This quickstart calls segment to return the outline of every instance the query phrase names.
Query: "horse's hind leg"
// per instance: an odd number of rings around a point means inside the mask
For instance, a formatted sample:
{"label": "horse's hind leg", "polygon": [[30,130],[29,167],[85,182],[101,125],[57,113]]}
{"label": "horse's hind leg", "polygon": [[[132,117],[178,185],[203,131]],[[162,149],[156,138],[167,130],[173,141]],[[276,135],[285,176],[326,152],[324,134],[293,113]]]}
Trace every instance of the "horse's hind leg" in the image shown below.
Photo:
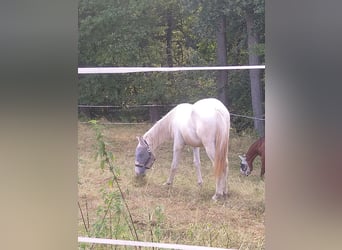
{"label": "horse's hind leg", "polygon": [[228,169],[228,165],[226,165],[222,174],[222,175],[216,178],[216,190],[215,195],[211,198],[214,200],[218,200],[222,198],[224,199],[227,197],[228,193],[227,183]]}
{"label": "horse's hind leg", "polygon": [[198,184],[199,185],[201,186],[203,182],[202,176],[201,173],[201,169],[200,156],[199,152],[200,148],[198,147],[194,147],[193,150],[193,161],[196,169]]}
{"label": "horse's hind leg", "polygon": [[[213,200],[217,200],[225,197],[227,194],[228,193],[227,189],[226,176],[227,178],[228,168],[226,164],[224,172],[222,175],[218,177],[216,177],[216,190],[214,195],[212,198]],[[214,166],[215,154],[215,145],[213,144],[207,144],[203,147],[205,147],[206,152],[212,163]]]}

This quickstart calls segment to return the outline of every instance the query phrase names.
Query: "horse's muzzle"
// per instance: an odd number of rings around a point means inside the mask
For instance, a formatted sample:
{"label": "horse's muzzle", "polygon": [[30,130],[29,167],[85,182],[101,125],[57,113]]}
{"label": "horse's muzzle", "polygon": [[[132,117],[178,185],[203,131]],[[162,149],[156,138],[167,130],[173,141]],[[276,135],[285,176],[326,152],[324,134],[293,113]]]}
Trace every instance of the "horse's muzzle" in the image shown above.
{"label": "horse's muzzle", "polygon": [[135,172],[136,176],[140,176],[145,175],[145,169],[146,171],[145,167],[137,166],[135,166]]}
{"label": "horse's muzzle", "polygon": [[249,176],[251,172],[248,170],[244,171],[241,169],[240,168],[240,173],[246,176]]}

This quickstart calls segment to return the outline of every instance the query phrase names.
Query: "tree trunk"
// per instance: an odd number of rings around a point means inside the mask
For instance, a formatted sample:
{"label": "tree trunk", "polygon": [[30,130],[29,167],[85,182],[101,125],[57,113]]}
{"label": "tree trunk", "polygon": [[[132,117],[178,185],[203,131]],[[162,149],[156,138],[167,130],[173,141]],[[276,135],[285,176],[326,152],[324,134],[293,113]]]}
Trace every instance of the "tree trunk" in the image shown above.
{"label": "tree trunk", "polygon": [[[173,36],[174,24],[173,9],[172,5],[168,7],[166,14],[166,25],[167,27],[165,31],[166,33],[166,54],[167,66],[169,67],[173,67],[173,53],[172,44]],[[168,74],[167,72],[168,79],[171,84],[177,88],[175,85],[176,84],[175,82],[174,73],[170,72]]]}
{"label": "tree trunk", "polygon": [[[217,43],[217,60],[218,66],[226,66],[227,64],[227,58],[226,37],[226,18],[223,14],[219,18],[218,25],[218,29],[216,33]],[[228,102],[226,92],[226,87],[228,84],[228,71],[226,70],[221,70],[217,72],[217,90],[218,98],[223,104],[228,105]]]}
{"label": "tree trunk", "polygon": [[166,49],[167,63],[168,67],[173,67],[173,63],[172,46],[172,41],[173,23],[173,16],[172,7],[170,7],[167,9],[166,20],[167,24],[166,33]]}
{"label": "tree trunk", "polygon": [[157,106],[152,106],[149,108],[150,122],[153,124],[159,120],[160,118],[159,106],[155,105]]}
{"label": "tree trunk", "polygon": [[[254,117],[259,118],[263,118],[262,99],[260,81],[260,69],[250,69],[249,72],[251,88],[252,105],[253,113]],[[256,47],[258,43],[257,36],[254,31],[254,22],[253,13],[247,13],[246,20],[248,39],[249,64],[250,65],[259,65],[260,61],[258,56],[256,52]],[[265,131],[264,121],[254,119],[254,127],[257,132],[260,136],[264,136]]]}

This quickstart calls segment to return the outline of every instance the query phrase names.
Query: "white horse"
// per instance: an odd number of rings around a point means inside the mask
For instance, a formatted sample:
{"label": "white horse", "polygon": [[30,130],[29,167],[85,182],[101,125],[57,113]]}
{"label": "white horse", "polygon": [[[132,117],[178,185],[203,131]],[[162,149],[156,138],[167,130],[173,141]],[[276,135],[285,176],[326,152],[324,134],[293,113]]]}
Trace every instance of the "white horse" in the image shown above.
{"label": "white horse", "polygon": [[137,176],[145,174],[145,170],[151,167],[155,159],[155,150],[165,141],[169,139],[174,139],[173,150],[173,158],[169,177],[166,184],[172,185],[176,172],[180,158],[180,154],[185,144],[193,147],[193,159],[196,170],[198,183],[200,186],[203,182],[200,167],[200,160],[199,147],[203,146],[208,156],[213,163],[216,180],[216,191],[212,199],[216,200],[227,195],[228,191],[227,185],[228,167],[228,147],[230,123],[230,115],[227,109],[219,100],[212,98],[200,100],[193,104],[184,103],[178,105],[169,112],[152,127],[141,137],[137,137],[138,141],[135,157],[135,172]]}

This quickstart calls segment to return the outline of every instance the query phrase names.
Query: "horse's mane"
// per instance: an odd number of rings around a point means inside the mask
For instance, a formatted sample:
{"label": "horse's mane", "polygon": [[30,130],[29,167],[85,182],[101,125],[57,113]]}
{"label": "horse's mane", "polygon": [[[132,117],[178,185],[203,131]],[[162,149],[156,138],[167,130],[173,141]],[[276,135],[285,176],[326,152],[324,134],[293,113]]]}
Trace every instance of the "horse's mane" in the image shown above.
{"label": "horse's mane", "polygon": [[159,145],[163,143],[165,141],[171,138],[172,134],[172,121],[175,111],[176,107],[175,107],[162,118],[153,125],[143,136],[143,137],[148,143],[151,148],[152,151],[155,151]]}

